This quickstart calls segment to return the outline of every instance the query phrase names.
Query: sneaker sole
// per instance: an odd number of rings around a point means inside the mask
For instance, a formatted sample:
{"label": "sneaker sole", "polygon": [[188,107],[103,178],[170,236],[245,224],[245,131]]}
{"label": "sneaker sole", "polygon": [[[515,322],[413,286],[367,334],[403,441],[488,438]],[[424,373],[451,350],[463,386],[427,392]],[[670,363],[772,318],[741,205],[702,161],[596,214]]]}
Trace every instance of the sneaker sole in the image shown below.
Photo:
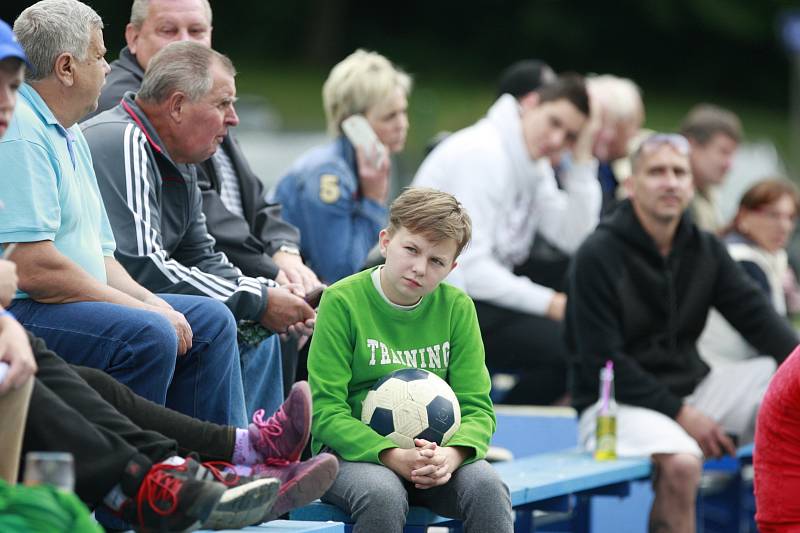
{"label": "sneaker sole", "polygon": [[321,497],[332,485],[338,473],[338,461],[333,455],[318,463],[317,467],[307,472],[304,476],[295,478],[281,486],[278,497],[274,505],[263,518],[263,523],[272,520],[286,513],[292,509],[305,505]]}
{"label": "sneaker sole", "polygon": [[231,488],[225,491],[216,507],[204,523],[204,527],[210,529],[238,529],[260,523],[263,516],[271,509],[279,494],[280,480],[273,478],[261,478],[240,486]]}
{"label": "sneaker sole", "polygon": [[135,526],[133,529],[139,533],[156,533],[169,530],[178,533],[189,533],[200,528],[208,517],[212,515],[220,502],[226,491],[223,485],[211,487],[204,492],[203,496],[195,500],[190,507],[185,510],[186,516],[195,520],[192,524],[183,529],[178,530],[169,528],[167,522],[155,527],[141,526]]}

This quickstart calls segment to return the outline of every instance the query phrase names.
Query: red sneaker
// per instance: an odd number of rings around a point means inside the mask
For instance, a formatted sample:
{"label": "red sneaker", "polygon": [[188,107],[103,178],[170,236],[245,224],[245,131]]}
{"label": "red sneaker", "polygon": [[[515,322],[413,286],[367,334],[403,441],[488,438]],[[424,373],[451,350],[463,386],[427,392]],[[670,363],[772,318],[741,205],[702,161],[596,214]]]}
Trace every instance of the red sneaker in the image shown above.
{"label": "red sneaker", "polygon": [[260,409],[253,414],[253,422],[248,429],[250,438],[254,447],[262,456],[264,462],[268,462],[273,459],[281,459],[292,462],[299,460],[301,454],[309,439],[311,426],[311,393],[307,382],[301,381],[294,384],[287,398],[274,415],[263,421],[264,411]]}
{"label": "red sneaker", "polygon": [[272,520],[286,513],[292,509],[305,505],[321,497],[332,485],[338,473],[338,461],[332,454],[322,453],[306,461],[278,464],[259,464],[253,466],[253,474],[264,475],[280,479],[281,483],[277,499],[272,507],[264,516],[262,521]]}

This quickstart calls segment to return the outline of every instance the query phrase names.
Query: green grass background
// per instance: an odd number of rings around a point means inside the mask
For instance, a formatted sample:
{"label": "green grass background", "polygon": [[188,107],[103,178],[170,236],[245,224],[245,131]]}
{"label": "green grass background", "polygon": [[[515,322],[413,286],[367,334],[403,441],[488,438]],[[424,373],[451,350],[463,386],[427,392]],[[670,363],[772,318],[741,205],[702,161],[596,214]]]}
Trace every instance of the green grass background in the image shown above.
{"label": "green grass background", "polygon": [[[443,130],[453,131],[465,127],[484,115],[494,98],[493,79],[449,79],[421,74],[415,76],[414,87],[410,100],[409,115],[411,126],[407,148],[400,162],[404,171],[412,173],[422,160],[426,143],[436,133]],[[327,71],[298,66],[262,65],[239,65],[237,81],[239,93],[256,95],[265,99],[281,116],[283,129],[294,131],[321,131],[326,127],[321,99],[321,87],[327,75]],[[766,139],[774,143],[786,164],[791,165],[789,145],[790,134],[788,113],[784,104],[774,106],[754,105],[748,102],[713,99],[706,95],[702,96],[675,94],[664,88],[643,88],[646,111],[646,127],[663,131],[674,131],[689,108],[700,101],[710,101],[734,110],[742,118],[746,139],[756,141]],[[792,178],[798,178],[795,165]]]}

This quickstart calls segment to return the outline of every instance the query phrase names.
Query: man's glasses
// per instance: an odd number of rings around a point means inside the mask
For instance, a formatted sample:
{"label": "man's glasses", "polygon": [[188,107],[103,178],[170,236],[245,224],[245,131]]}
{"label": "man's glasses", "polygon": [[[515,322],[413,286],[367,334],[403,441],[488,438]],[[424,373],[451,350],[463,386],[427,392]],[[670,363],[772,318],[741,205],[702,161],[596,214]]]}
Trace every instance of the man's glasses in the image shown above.
{"label": "man's glasses", "polygon": [[674,148],[680,154],[684,156],[688,156],[690,151],[690,143],[683,135],[675,134],[655,133],[644,140],[640,145],[636,152],[650,154],[658,147],[664,145],[668,145]]}
{"label": "man's glasses", "polygon": [[633,152],[630,158],[632,168],[635,173],[642,156],[652,154],[659,146],[668,145],[675,149],[681,156],[688,157],[690,150],[690,145],[688,141],[684,136],[677,134],[654,133],[643,140]]}

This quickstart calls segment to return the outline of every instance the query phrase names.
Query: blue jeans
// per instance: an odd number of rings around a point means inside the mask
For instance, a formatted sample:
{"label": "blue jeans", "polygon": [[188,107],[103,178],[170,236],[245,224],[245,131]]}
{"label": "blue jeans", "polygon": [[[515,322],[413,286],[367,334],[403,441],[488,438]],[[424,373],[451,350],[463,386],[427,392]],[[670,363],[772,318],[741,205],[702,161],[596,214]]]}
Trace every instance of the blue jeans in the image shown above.
{"label": "blue jeans", "polygon": [[82,302],[63,304],[43,304],[27,299],[14,300],[9,309],[28,330],[45,340],[49,347],[70,363],[102,369],[143,397],[194,417],[220,424],[243,426],[246,422],[241,375],[238,359],[235,319],[224,304],[207,297],[165,294],[160,296],[185,316],[193,331],[192,347],[184,356],[177,356],[177,339],[175,331],[169,321],[158,313],[105,302]]}
{"label": "blue jeans", "polygon": [[247,344],[243,342],[239,344],[245,404],[247,413],[251,414],[258,409],[264,409],[266,415],[270,416],[279,408],[283,400],[283,377],[280,341],[278,335],[273,334],[256,345]]}

